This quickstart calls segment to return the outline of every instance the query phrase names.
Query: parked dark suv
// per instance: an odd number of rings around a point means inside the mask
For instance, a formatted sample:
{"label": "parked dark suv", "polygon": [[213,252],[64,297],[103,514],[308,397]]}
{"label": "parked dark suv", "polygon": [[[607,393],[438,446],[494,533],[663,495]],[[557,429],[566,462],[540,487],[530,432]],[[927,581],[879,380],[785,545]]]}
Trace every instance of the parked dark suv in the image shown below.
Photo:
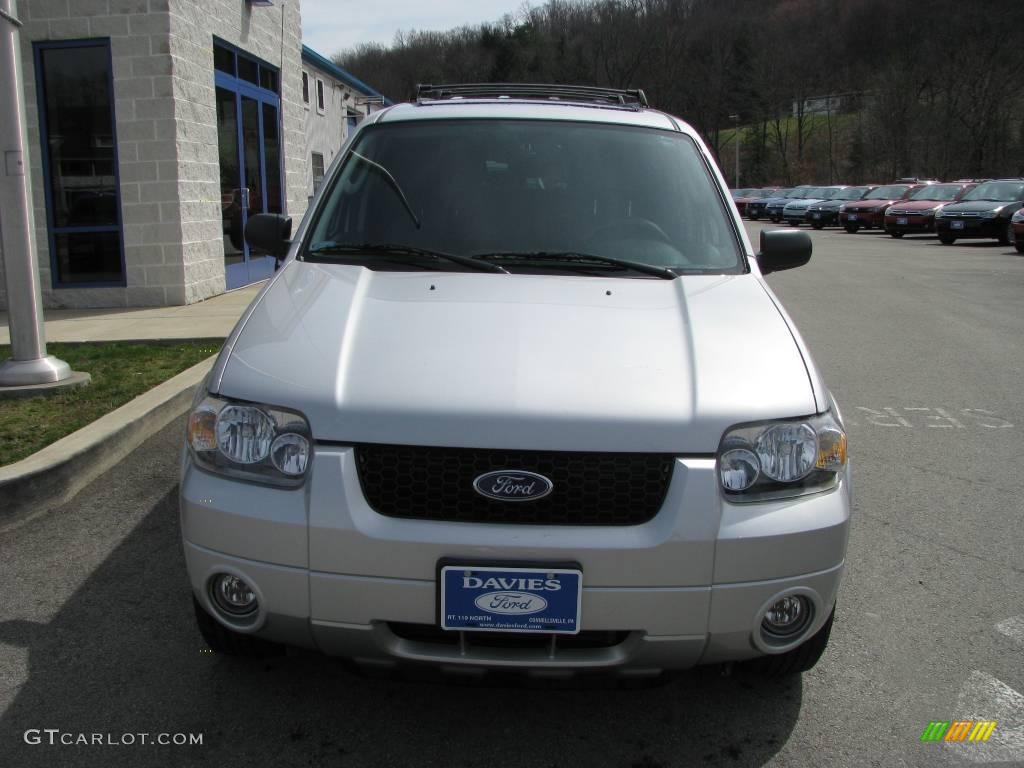
{"label": "parked dark suv", "polygon": [[945,206],[936,213],[935,226],[939,239],[944,244],[953,244],[958,238],[991,238],[1008,245],[1012,238],[1011,218],[1024,202],[1024,179],[1020,178],[994,180],[980,184],[964,196],[960,202]]}

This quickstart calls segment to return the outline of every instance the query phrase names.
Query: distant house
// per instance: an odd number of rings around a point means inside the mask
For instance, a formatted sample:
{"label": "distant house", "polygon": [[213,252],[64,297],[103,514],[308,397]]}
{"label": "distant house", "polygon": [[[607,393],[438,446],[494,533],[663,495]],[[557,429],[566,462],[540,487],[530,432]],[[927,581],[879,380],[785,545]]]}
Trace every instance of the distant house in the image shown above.
{"label": "distant house", "polygon": [[305,108],[305,132],[307,155],[306,189],[309,197],[314,195],[328,168],[341,147],[363,118],[391,103],[382,94],[307,46],[302,47],[302,101]]}
{"label": "distant house", "polygon": [[796,117],[801,114],[806,115],[825,114],[830,113],[834,114],[842,111],[844,104],[844,99],[842,95],[829,95],[827,96],[820,96],[810,97],[803,100],[802,109],[800,101],[793,101],[792,106],[792,116]]}

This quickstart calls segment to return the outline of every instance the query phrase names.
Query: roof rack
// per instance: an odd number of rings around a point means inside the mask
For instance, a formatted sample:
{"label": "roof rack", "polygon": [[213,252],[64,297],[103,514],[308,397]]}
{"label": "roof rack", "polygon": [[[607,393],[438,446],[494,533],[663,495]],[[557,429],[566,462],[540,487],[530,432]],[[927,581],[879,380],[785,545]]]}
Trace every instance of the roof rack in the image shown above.
{"label": "roof rack", "polygon": [[648,107],[647,97],[642,89],[628,90],[586,86],[542,84],[494,83],[476,83],[472,84],[453,84],[441,85],[421,84],[417,85],[416,100],[419,104],[435,101],[457,99],[502,99],[556,101],[584,103],[626,108],[637,110]]}

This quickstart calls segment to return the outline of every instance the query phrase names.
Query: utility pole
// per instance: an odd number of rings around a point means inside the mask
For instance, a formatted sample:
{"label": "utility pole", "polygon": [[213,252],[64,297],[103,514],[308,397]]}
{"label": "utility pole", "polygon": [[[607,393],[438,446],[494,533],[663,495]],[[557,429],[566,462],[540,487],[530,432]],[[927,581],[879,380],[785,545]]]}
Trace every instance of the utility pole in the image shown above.
{"label": "utility pole", "polygon": [[735,156],[734,188],[740,188],[740,138],[739,125],[740,115],[734,114],[728,117],[733,120],[734,124]]}
{"label": "utility pole", "polygon": [[27,385],[50,385],[72,379],[72,371],[67,363],[46,353],[41,291],[37,262],[34,221],[25,148],[27,144],[27,125],[22,83],[19,26],[13,0],[0,0],[0,104],[4,105],[4,114],[0,124],[0,244],[2,248],[12,357],[0,364],[0,395],[5,387],[23,387]]}

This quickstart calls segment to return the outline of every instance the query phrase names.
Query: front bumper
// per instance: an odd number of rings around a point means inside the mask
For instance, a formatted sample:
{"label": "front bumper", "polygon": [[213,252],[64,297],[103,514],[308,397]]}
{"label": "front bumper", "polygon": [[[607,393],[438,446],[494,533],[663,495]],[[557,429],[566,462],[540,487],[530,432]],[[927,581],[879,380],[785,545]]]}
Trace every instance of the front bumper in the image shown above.
{"label": "front bumper", "polygon": [[934,224],[935,220],[934,215],[910,214],[902,214],[898,215],[886,215],[884,218],[884,227],[887,232],[914,233],[929,233],[934,232]]}
{"label": "front bumper", "polygon": [[841,226],[845,226],[848,224],[855,225],[861,228],[880,228],[883,224],[884,216],[884,212],[858,211],[849,211],[839,213],[838,219]]}
{"label": "front bumper", "polygon": [[[206,610],[232,629],[385,667],[418,661],[448,668],[514,668],[538,674],[554,671],[614,670],[623,674],[649,673],[762,655],[755,638],[765,606],[782,593],[797,589],[814,603],[814,620],[801,640],[816,631],[829,617],[842,576],[849,526],[849,476],[831,491],[789,500],[741,505],[726,503],[719,495],[714,458],[678,458],[664,507],[650,522],[638,526],[597,528],[433,522],[382,517],[367,506],[356,478],[353,448],[318,445],[310,478],[302,490],[282,490],[242,483],[206,473],[184,458],[180,499],[186,563],[193,590]],[[592,647],[554,642],[543,647],[434,641],[428,631],[411,637],[402,628],[411,625],[430,631],[437,623],[436,565],[442,557],[479,561],[579,562],[583,570],[582,632],[615,634],[615,643]],[[235,573],[254,586],[260,605],[256,618],[240,626],[217,615],[207,594],[210,577],[221,572]]]}
{"label": "front bumper", "polygon": [[957,238],[986,238],[999,239],[1006,231],[1007,220],[1003,218],[960,217],[942,218],[935,219],[935,229],[937,233],[950,235]]}
{"label": "front bumper", "polygon": [[807,212],[806,221],[814,226],[833,226],[837,223],[838,217],[838,211],[834,210],[816,211],[811,210]]}

